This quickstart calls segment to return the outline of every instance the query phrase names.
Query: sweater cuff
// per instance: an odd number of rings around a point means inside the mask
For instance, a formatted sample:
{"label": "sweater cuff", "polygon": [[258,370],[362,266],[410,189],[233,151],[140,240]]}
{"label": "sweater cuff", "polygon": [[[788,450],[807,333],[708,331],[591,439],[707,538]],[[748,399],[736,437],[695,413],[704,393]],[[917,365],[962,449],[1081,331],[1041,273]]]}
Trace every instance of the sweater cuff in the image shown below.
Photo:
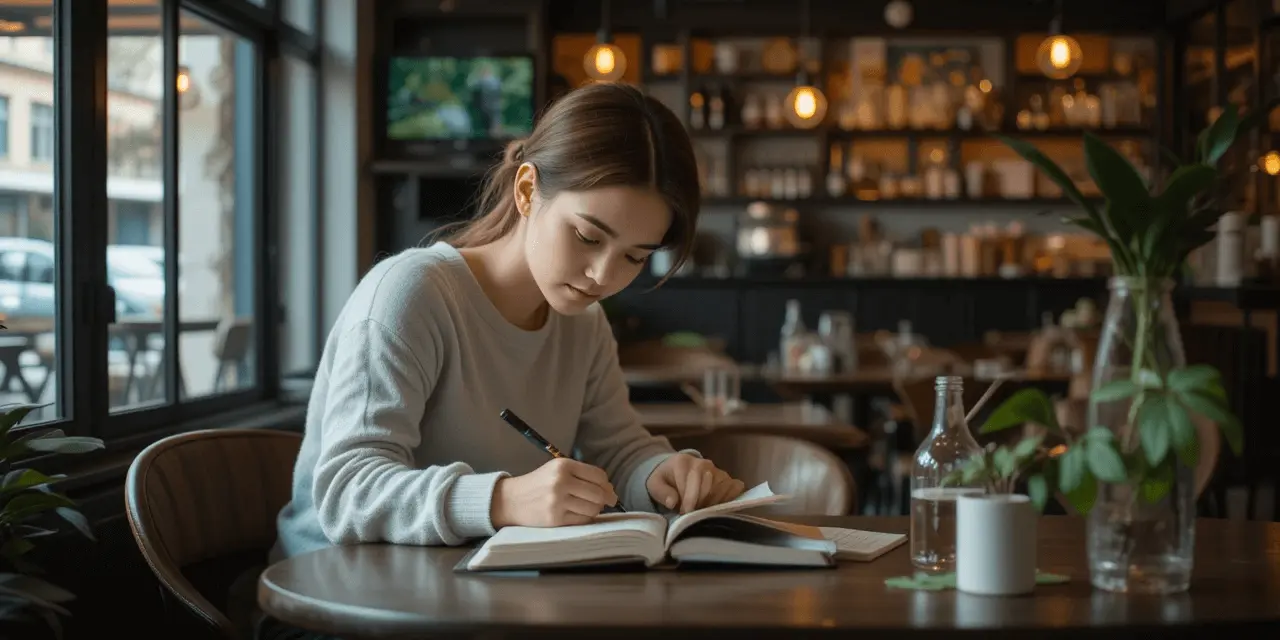
{"label": "sweater cuff", "polygon": [[510,476],[503,471],[483,474],[468,474],[459,476],[455,479],[449,494],[445,516],[449,527],[457,536],[464,538],[489,537],[496,533],[491,520],[491,508],[495,487],[498,480]]}
{"label": "sweater cuff", "polygon": [[676,452],[670,452],[656,455],[641,462],[631,474],[631,480],[620,500],[628,510],[656,513],[662,513],[666,508],[654,502],[647,489],[647,481],[657,467],[670,457],[678,453],[682,453],[701,458],[701,454],[697,451],[692,449],[687,449]]}

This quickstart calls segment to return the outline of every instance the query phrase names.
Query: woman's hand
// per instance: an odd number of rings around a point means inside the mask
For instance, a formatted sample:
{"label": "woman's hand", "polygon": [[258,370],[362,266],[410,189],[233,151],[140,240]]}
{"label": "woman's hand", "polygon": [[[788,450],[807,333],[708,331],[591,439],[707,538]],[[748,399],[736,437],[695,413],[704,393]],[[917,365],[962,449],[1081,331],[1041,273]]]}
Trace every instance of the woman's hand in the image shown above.
{"label": "woman's hand", "polygon": [[495,529],[507,526],[549,527],[585,524],[597,516],[605,506],[616,506],[618,498],[605,472],[600,468],[569,458],[556,458],[525,475],[499,479],[495,486],[490,511],[491,522]]}
{"label": "woman's hand", "polygon": [[708,460],[677,452],[661,463],[648,478],[646,488],[655,502],[682,513],[732,500],[742,494],[745,489],[744,483],[731,477]]}

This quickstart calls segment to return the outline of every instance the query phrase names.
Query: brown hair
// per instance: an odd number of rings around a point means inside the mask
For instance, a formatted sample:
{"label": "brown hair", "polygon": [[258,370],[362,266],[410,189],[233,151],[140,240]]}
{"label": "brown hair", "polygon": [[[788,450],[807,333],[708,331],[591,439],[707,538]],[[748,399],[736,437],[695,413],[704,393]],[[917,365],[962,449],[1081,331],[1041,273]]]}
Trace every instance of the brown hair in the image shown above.
{"label": "brown hair", "polygon": [[614,185],[653,187],[672,209],[672,223],[662,241],[664,248],[676,252],[668,276],[689,259],[700,206],[700,190],[695,153],[684,127],[672,111],[658,101],[625,84],[597,83],[572,91],[555,102],[539,120],[529,138],[508,144],[503,161],[490,170],[480,195],[477,217],[439,229],[437,234],[456,248],[482,246],[507,236],[520,220],[513,194],[513,184],[520,164],[529,162],[536,170],[539,195],[549,199],[564,190],[579,191]]}

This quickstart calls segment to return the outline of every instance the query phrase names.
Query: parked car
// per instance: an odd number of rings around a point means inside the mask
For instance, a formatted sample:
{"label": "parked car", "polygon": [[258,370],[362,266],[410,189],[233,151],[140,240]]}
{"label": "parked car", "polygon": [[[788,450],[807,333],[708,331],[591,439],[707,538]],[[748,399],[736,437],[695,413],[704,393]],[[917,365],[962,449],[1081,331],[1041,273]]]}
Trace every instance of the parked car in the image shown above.
{"label": "parked car", "polygon": [[[0,237],[0,312],[6,317],[52,317],[55,312],[55,285],[57,274],[54,261],[55,249],[53,243],[45,240],[15,237]],[[116,291],[116,315],[150,319],[162,318],[165,295],[164,272],[160,262],[133,247],[109,246],[107,252],[108,282]]]}

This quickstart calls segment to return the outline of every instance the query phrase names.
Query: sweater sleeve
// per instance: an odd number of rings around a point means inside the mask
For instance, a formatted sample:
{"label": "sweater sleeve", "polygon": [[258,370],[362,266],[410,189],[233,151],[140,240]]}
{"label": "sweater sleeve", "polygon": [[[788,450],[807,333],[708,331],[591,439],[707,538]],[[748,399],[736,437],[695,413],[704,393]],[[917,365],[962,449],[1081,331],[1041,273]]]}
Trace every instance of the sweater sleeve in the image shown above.
{"label": "sweater sleeve", "polygon": [[[652,435],[641,423],[638,414],[630,403],[629,392],[617,357],[617,344],[602,310],[593,324],[592,357],[576,445],[584,462],[598,466],[607,472],[625,508],[629,510],[656,512],[660,510],[649,495],[646,485],[649,476],[659,464],[675,452],[666,438]],[[696,456],[695,451],[684,451]]]}
{"label": "sweater sleeve", "polygon": [[352,322],[339,337],[331,362],[328,393],[323,401],[320,451],[311,492],[324,535],[334,544],[372,542],[429,545],[458,545],[474,537],[494,535],[489,509],[495,484],[504,473],[477,474],[464,462],[417,468],[412,453],[421,441],[421,420],[434,385],[435,359],[439,347],[430,340],[415,341],[416,350],[376,318],[368,318]]}

